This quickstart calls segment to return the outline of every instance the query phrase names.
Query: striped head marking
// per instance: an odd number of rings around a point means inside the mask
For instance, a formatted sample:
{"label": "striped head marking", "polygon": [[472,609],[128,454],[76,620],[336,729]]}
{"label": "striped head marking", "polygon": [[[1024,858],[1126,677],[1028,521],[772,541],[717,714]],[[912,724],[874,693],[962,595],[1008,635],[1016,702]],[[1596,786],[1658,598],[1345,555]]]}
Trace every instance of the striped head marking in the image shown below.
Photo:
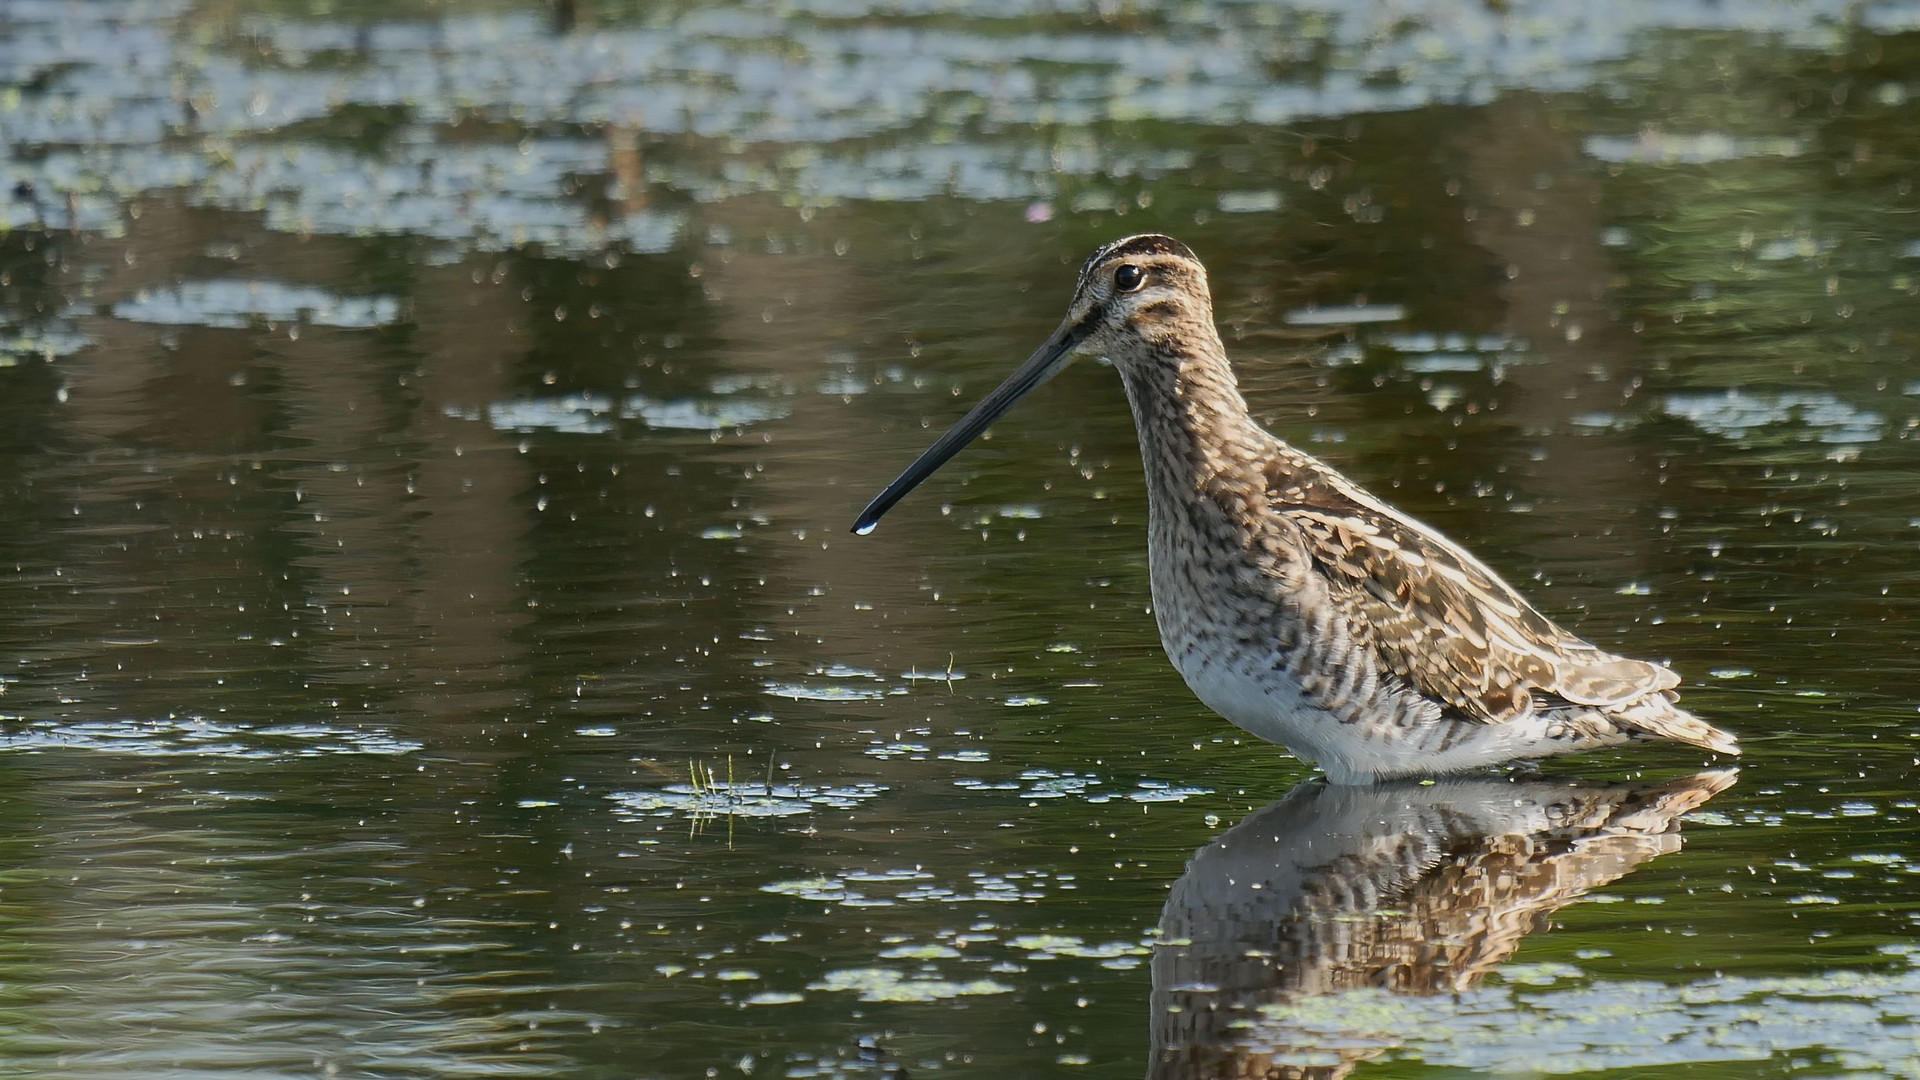
{"label": "striped head marking", "polygon": [[868,504],[856,520],[853,531],[866,534],[891,507],[979,435],[1023,397],[1066,367],[1077,354],[1104,355],[1120,367],[1151,363],[1165,354],[1164,346],[1198,333],[1200,340],[1213,340],[1211,303],[1205,268],[1185,245],[1165,235],[1143,234],[1111,242],[1093,253],[1082,266],[1067,317],[1041,347]]}
{"label": "striped head marking", "polygon": [[1122,366],[1141,353],[1139,343],[1158,345],[1192,332],[1196,327],[1213,328],[1210,291],[1204,266],[1183,243],[1162,234],[1142,234],[1115,241],[1095,251],[1082,265],[1066,323],[1076,332],[1075,352],[1103,355]]}

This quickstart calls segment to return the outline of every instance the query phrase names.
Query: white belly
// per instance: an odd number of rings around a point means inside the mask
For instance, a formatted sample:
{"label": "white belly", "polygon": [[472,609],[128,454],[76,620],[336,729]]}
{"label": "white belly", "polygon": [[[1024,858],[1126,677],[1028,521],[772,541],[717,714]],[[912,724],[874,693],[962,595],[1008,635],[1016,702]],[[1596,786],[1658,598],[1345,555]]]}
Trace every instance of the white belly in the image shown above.
{"label": "white belly", "polygon": [[1185,664],[1173,653],[1184,679],[1203,703],[1236,726],[1265,741],[1279,744],[1302,760],[1320,767],[1335,784],[1366,783],[1389,777],[1453,772],[1548,751],[1532,747],[1537,725],[1524,721],[1493,725],[1448,719],[1437,705],[1405,693],[1382,693],[1375,708],[1344,717],[1321,706],[1297,681],[1271,663],[1250,672],[1233,663],[1205,663],[1189,652]]}
{"label": "white belly", "polygon": [[[1320,767],[1334,784],[1363,783],[1395,776],[1427,776],[1572,749],[1564,740],[1554,742],[1540,717],[1528,716],[1493,724],[1454,718],[1399,679],[1379,670],[1371,651],[1353,641],[1321,579],[1312,574],[1257,569],[1237,559],[1213,560],[1194,554],[1175,536],[1163,535],[1164,521],[1156,514],[1149,545],[1155,616],[1167,654],[1200,700],[1231,723]],[[1292,654],[1281,655],[1283,640]]]}
{"label": "white belly", "polygon": [[1176,655],[1175,662],[1192,691],[1209,708],[1237,726],[1263,740],[1280,744],[1312,764],[1321,758],[1319,733],[1339,725],[1339,720],[1330,713],[1313,705],[1298,682],[1277,671],[1269,678],[1257,678],[1226,663],[1209,664],[1189,659],[1185,664]]}

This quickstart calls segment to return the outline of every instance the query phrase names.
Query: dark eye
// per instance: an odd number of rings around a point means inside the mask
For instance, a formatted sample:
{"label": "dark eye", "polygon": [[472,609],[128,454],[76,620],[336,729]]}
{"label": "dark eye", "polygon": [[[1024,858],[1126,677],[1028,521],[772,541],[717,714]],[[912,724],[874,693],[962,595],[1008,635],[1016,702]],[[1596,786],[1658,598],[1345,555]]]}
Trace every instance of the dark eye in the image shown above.
{"label": "dark eye", "polygon": [[1120,292],[1129,292],[1136,291],[1144,285],[1146,278],[1145,272],[1140,266],[1125,264],[1117,268],[1114,272],[1113,279],[1116,290]]}

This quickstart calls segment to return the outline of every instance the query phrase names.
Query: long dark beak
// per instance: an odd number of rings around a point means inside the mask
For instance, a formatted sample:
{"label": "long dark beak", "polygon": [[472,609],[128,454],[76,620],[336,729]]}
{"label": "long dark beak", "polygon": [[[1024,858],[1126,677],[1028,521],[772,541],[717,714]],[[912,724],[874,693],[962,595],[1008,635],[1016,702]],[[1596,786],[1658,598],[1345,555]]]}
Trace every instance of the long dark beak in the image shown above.
{"label": "long dark beak", "polygon": [[983,399],[865,507],[854,524],[852,532],[863,535],[869,533],[886,512],[1008,411],[1015,403],[1066,367],[1075,348],[1090,334],[1090,321],[1078,324],[1066,321],[1009,377]]}

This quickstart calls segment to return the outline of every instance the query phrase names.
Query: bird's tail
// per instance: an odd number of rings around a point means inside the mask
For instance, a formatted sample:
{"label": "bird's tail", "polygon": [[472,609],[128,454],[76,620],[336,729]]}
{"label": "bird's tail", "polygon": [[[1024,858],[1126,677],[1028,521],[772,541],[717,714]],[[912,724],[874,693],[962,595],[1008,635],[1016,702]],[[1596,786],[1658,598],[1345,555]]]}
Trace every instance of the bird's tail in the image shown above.
{"label": "bird's tail", "polygon": [[1607,712],[1624,727],[1655,737],[1681,742],[1730,756],[1738,756],[1741,752],[1734,735],[1701,720],[1675,704],[1676,696],[1667,691],[1647,695],[1626,705]]}

